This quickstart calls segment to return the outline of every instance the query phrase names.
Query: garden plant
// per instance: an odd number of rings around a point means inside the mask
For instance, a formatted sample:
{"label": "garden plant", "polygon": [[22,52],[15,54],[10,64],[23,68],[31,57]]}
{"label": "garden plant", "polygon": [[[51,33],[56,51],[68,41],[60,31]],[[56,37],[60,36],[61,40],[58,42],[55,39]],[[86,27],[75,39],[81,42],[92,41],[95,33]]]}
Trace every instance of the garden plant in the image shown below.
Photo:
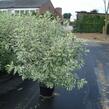
{"label": "garden plant", "polygon": [[[73,89],[75,87],[81,88],[86,82],[84,79],[78,77],[76,73],[76,71],[82,67],[84,62],[83,61],[83,56],[85,53],[85,48],[83,43],[74,36],[71,32],[65,31],[63,27],[60,22],[60,18],[51,19],[49,13],[47,13],[43,15],[33,16],[14,16],[7,14],[2,14],[0,18],[0,25],[3,29],[0,30],[0,48],[0,57],[3,54],[5,50],[7,51],[5,57],[1,57],[0,59],[1,64],[3,58],[4,60],[6,56],[7,62],[3,66],[9,71],[7,72],[12,72],[12,70],[14,74],[18,73],[22,78],[23,79],[31,79],[38,82],[43,84],[50,88],[57,87],[63,87],[69,90]],[[9,61],[8,60],[9,58],[11,60]]]}
{"label": "garden plant", "polygon": [[9,64],[13,59],[14,61],[14,56],[15,56],[11,50],[8,45],[9,45],[10,41],[10,37],[12,33],[13,27],[13,20],[11,18],[13,17],[6,14],[1,14],[0,12],[0,75],[2,75],[8,72],[6,70],[6,65]]}

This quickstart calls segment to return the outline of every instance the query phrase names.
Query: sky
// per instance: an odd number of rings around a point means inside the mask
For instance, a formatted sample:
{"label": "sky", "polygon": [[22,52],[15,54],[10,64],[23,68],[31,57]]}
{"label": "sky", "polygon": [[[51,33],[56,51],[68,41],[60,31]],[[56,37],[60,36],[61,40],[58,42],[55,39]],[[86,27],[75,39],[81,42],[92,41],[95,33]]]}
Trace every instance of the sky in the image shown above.
{"label": "sky", "polygon": [[76,17],[76,13],[74,12],[79,11],[89,11],[89,12],[94,9],[97,9],[99,11],[97,12],[103,13],[104,11],[104,7],[103,0],[51,0],[55,8],[56,7],[62,7],[63,14],[64,13],[71,13],[72,14],[72,18],[70,19],[75,19]]}

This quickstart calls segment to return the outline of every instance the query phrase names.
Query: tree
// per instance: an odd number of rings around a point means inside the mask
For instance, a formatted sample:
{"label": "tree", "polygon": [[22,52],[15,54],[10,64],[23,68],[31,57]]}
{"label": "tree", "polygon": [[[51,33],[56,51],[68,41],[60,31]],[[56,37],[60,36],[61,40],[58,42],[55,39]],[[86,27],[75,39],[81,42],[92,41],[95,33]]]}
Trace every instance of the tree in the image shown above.
{"label": "tree", "polygon": [[71,13],[64,13],[63,15],[64,19],[66,19],[70,20],[70,19],[72,15]]}
{"label": "tree", "polygon": [[105,24],[103,30],[103,34],[107,35],[105,34],[107,34],[107,29],[108,21],[108,17],[109,5],[109,0],[103,0],[104,4],[105,14]]}

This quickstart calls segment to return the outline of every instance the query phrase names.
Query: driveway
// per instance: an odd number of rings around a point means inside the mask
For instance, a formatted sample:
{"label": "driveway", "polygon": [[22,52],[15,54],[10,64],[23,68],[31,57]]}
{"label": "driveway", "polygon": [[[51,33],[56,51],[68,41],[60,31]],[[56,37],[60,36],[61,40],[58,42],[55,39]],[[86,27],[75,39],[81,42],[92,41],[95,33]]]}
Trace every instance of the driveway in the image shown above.
{"label": "driveway", "polygon": [[[99,101],[101,104],[102,105],[102,109],[109,109],[109,44],[105,44],[101,43],[103,44],[98,43],[94,42],[96,43],[90,43],[89,41],[89,45],[88,45],[91,51],[90,54],[91,52],[90,56],[91,55],[89,60],[93,59],[92,60],[92,61],[94,64],[93,69],[96,76],[97,83],[100,95],[100,97]],[[89,62],[91,62],[90,60]]]}
{"label": "driveway", "polygon": [[85,66],[77,72],[80,76],[81,78],[85,78],[88,82],[83,88],[79,90],[75,89],[69,92],[64,89],[60,88],[56,88],[55,91],[55,96],[51,99],[46,100],[41,98],[39,98],[39,88],[37,84],[38,83],[34,83],[31,81],[25,81],[15,89],[5,94],[0,95],[0,109],[109,109],[108,104],[109,106],[109,44],[105,44],[101,43],[93,42],[88,41],[87,44],[88,44],[87,47],[90,51],[87,56],[83,57],[85,58]]}

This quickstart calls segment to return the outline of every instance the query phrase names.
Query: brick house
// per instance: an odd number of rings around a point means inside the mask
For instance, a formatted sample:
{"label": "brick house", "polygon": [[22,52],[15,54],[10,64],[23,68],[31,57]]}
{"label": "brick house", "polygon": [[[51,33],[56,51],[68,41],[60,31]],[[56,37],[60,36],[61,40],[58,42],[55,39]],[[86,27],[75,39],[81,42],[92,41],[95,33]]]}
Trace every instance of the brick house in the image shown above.
{"label": "brick house", "polygon": [[62,8],[54,8],[54,7],[51,1],[49,0],[0,0],[0,11],[3,12],[11,12],[12,14],[16,14],[16,13],[20,15],[23,14],[28,14],[32,15],[30,14],[38,12],[41,14],[45,13],[46,11],[50,11],[53,15],[58,16],[62,18]]}

